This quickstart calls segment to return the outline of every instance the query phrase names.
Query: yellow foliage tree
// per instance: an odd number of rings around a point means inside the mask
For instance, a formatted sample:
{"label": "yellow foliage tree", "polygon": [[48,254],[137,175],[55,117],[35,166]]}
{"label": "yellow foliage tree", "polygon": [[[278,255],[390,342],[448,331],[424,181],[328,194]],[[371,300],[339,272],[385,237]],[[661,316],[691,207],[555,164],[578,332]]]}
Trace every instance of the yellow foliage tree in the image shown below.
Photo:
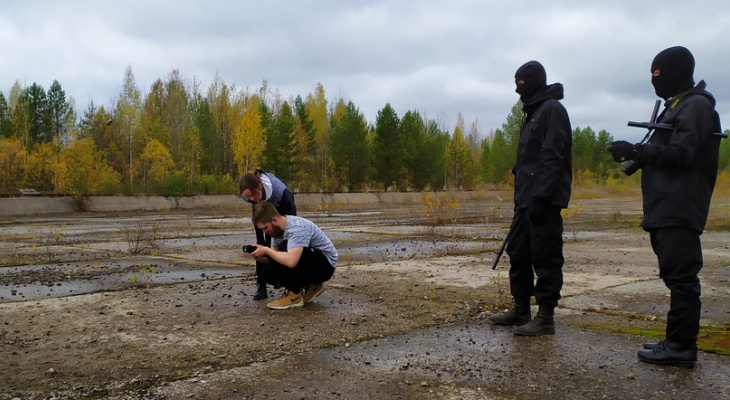
{"label": "yellow foliage tree", "polygon": [[448,176],[451,181],[446,183],[458,189],[472,189],[475,183],[476,170],[472,154],[464,136],[463,123],[463,119],[459,114],[459,122],[454,130],[452,141],[447,145],[446,154],[446,164]]}
{"label": "yellow foliage tree", "polygon": [[121,184],[121,177],[108,162],[103,152],[97,150],[96,145],[90,137],[72,142],[62,154],[62,161],[66,171],[64,185],[57,189],[72,193],[78,197],[88,194],[114,194],[119,188]]}
{"label": "yellow foliage tree", "polygon": [[143,178],[145,183],[145,189],[149,184],[156,185],[161,185],[174,169],[174,162],[170,152],[158,139],[152,139],[147,145],[140,157],[141,170],[143,174]]}
{"label": "yellow foliage tree", "polygon": [[213,141],[214,145],[212,148],[214,154],[210,155],[216,170],[224,174],[232,172],[233,165],[231,154],[231,129],[235,124],[235,113],[231,101],[231,94],[232,88],[225,84],[220,76],[216,73],[214,81],[209,88],[207,99],[210,105],[210,112],[215,133]]}
{"label": "yellow foliage tree", "polygon": [[306,107],[311,121],[314,134],[315,157],[317,161],[316,171],[308,171],[309,174],[314,175],[315,181],[322,185],[325,190],[329,190],[332,185],[330,181],[333,177],[331,171],[331,157],[329,153],[329,144],[330,129],[328,107],[324,89],[322,84],[318,83],[313,93],[308,94],[306,102]]}
{"label": "yellow foliage tree", "polygon": [[573,177],[573,181],[574,185],[583,186],[588,186],[594,184],[595,176],[593,172],[587,169],[583,169],[575,172]]}
{"label": "yellow foliage tree", "polygon": [[60,146],[57,142],[37,143],[26,159],[24,185],[46,193],[54,192],[58,193],[63,191],[59,186],[62,186],[65,173],[63,166],[60,162],[60,155],[59,150]]}
{"label": "yellow foliage tree", "polygon": [[263,130],[261,124],[261,116],[258,104],[258,98],[254,96],[247,101],[242,117],[234,127],[232,141],[233,158],[239,175],[261,166],[263,153],[266,143]]}
{"label": "yellow foliage tree", "polygon": [[20,140],[16,139],[10,139],[0,138],[0,193],[7,193],[5,194],[15,193],[20,187],[19,177],[23,176],[25,162],[27,155],[24,147]]}

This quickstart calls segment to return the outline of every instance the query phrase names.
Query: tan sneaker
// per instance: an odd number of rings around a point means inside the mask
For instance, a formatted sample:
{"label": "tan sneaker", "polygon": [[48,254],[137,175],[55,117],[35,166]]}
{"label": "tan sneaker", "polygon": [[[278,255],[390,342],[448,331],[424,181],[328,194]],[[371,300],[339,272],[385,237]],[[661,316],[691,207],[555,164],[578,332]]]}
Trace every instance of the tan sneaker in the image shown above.
{"label": "tan sneaker", "polygon": [[304,299],[304,303],[310,303],[312,302],[327,289],[324,283],[314,283],[309,285],[305,288]]}
{"label": "tan sneaker", "polygon": [[284,294],[281,298],[267,304],[268,307],[272,309],[283,310],[292,308],[297,307],[302,307],[304,304],[303,297],[300,293],[296,293],[285,289]]}

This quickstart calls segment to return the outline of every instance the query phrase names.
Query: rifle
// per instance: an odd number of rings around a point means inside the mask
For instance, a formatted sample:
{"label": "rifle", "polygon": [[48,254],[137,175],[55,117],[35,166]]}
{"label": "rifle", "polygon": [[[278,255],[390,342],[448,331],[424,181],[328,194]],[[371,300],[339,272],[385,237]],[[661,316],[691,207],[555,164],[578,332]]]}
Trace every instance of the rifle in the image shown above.
{"label": "rifle", "polygon": [[496,253],[496,256],[492,266],[492,270],[496,270],[497,265],[505,249],[508,242],[511,238],[515,227],[518,222],[518,219],[521,217],[522,213],[517,213],[514,217],[511,224],[508,232],[503,243],[500,248]]}
{"label": "rifle", "polygon": [[[644,144],[649,140],[655,130],[660,129],[671,130],[675,128],[669,124],[656,122],[659,105],[661,104],[661,100],[656,100],[654,108],[649,122],[639,122],[629,121],[627,126],[645,128],[649,130],[645,136],[639,144],[639,145]],[[630,176],[638,170],[642,166],[632,160],[628,160],[622,165],[621,169],[626,175]],[[729,135],[721,131],[719,120],[714,121],[718,131],[713,133],[713,135],[718,136],[722,139],[727,139]]]}
{"label": "rifle", "polygon": [[[647,133],[639,144],[640,145],[645,144],[649,140],[656,129],[672,130],[674,128],[672,125],[663,123],[656,122],[658,115],[658,110],[662,100],[656,100],[649,122],[639,122],[629,121],[627,126],[644,128],[649,129]],[[640,164],[632,160],[628,160],[621,167],[622,172],[629,176],[633,175],[641,166]]]}

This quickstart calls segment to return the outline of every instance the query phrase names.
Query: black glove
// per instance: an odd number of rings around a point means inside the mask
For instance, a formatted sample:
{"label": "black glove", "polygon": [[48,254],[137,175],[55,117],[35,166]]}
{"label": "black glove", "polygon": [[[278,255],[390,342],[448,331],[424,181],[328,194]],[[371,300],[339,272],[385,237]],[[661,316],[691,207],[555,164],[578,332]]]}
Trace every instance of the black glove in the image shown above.
{"label": "black glove", "polygon": [[637,154],[636,145],[626,141],[614,141],[608,148],[608,150],[611,154],[614,161],[619,162],[623,162],[629,160],[634,160]]}
{"label": "black glove", "polygon": [[531,222],[536,223],[542,222],[545,218],[545,213],[548,206],[547,199],[537,197],[533,198],[528,211],[529,218]]}

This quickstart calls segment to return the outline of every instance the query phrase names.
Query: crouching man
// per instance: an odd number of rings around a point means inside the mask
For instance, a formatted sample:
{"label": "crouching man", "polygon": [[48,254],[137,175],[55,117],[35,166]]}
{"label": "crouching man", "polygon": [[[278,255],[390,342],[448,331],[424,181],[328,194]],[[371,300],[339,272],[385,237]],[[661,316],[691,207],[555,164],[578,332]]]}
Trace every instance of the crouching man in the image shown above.
{"label": "crouching man", "polygon": [[266,201],[261,201],[257,206],[252,218],[254,225],[273,238],[271,247],[255,244],[257,248],[251,254],[256,260],[265,264],[262,273],[265,282],[271,284],[280,283],[285,289],[284,294],[281,298],[267,304],[269,308],[282,310],[301,306],[314,300],[326,290],[325,282],[333,276],[338,258],[337,250],[327,236],[313,222],[301,217],[280,215],[274,206]]}

